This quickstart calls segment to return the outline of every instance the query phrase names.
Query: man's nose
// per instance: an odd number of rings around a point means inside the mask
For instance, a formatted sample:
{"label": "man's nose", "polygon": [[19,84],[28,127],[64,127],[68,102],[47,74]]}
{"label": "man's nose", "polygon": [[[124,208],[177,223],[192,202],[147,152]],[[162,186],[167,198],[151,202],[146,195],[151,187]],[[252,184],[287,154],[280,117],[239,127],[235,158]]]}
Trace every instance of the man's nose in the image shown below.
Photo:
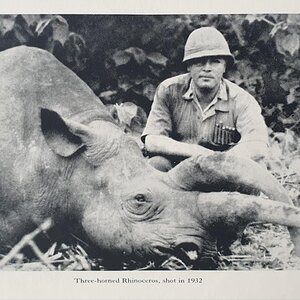
{"label": "man's nose", "polygon": [[212,70],[211,69],[211,61],[210,60],[206,60],[203,65],[203,70],[208,71]]}

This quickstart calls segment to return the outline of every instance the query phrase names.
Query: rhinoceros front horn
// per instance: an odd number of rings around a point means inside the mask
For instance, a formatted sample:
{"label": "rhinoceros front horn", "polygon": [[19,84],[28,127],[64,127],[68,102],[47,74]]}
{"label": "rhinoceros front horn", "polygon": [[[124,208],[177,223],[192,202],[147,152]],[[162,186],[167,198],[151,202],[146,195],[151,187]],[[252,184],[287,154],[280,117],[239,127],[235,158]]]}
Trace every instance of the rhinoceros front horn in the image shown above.
{"label": "rhinoceros front horn", "polygon": [[[239,157],[235,157],[224,153],[219,153],[205,157],[201,156],[189,158],[180,163],[166,174],[166,179],[168,183],[178,188],[186,190],[208,192],[236,191],[246,194],[258,194],[261,190],[270,200],[262,199],[252,196],[254,198],[246,200],[247,196],[243,195],[238,196],[228,195],[224,197],[224,193],[208,193],[200,194],[199,198],[199,211],[203,212],[201,218],[205,224],[219,223],[219,218],[223,219],[224,223],[228,222],[237,226],[240,220],[244,220],[245,224],[253,222],[265,223],[270,222],[288,226],[292,240],[294,243],[296,252],[300,257],[300,210],[296,208],[285,190],[271,173],[252,160]],[[273,204],[271,200],[285,203],[284,206]]]}
{"label": "rhinoceros front horn", "polygon": [[228,191],[237,191],[246,194],[256,194],[262,192],[271,199],[293,205],[293,204],[286,191],[280,184],[273,175],[257,163],[249,159],[232,156],[226,153],[217,153],[206,157],[202,156],[192,157],[185,160],[169,171],[166,175],[169,183],[174,185],[181,189],[193,191],[211,192]]}

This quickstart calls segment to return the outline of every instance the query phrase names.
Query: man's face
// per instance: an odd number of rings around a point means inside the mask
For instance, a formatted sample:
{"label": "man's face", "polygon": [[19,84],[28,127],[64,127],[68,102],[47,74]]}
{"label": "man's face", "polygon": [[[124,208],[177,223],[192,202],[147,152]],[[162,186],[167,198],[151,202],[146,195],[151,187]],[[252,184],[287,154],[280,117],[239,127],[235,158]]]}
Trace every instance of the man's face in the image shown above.
{"label": "man's face", "polygon": [[188,68],[196,88],[200,90],[212,90],[219,86],[221,80],[225,71],[226,67],[226,63],[225,59],[218,57],[203,57],[192,61]]}

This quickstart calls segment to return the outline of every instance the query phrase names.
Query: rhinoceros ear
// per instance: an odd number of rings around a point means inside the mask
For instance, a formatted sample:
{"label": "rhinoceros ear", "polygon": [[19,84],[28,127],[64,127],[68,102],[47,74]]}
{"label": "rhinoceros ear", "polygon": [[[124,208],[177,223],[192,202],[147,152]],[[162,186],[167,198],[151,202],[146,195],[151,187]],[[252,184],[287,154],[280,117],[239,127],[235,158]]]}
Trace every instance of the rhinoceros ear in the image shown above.
{"label": "rhinoceros ear", "polygon": [[[83,141],[79,134],[74,133],[75,122],[68,121],[62,118],[59,114],[54,111],[42,108],[41,111],[41,127],[42,131],[47,143],[52,150],[59,155],[64,157],[68,157],[72,155],[80,149],[84,147]],[[74,125],[70,127],[70,122]],[[85,126],[79,123],[78,125]]]}

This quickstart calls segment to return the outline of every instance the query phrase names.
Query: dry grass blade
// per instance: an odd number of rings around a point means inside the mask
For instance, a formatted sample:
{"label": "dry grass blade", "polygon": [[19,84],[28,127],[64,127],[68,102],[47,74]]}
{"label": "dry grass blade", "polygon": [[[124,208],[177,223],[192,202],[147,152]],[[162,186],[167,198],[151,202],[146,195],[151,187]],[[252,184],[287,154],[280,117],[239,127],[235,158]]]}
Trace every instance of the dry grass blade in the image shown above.
{"label": "dry grass blade", "polygon": [[21,250],[24,246],[29,245],[32,240],[40,233],[43,231],[46,231],[51,228],[53,224],[51,219],[49,218],[44,221],[41,225],[32,232],[31,233],[24,236],[23,237],[18,244],[15,245],[11,250],[0,262],[0,268],[2,268],[14,258]]}
{"label": "dry grass blade", "polygon": [[270,257],[258,258],[248,255],[229,255],[231,256],[227,256],[221,257],[221,259],[225,259],[226,261],[233,262],[238,262],[245,263],[245,262],[258,263],[256,262],[263,263],[270,262],[274,260],[275,259]]}
{"label": "dry grass blade", "polygon": [[144,267],[137,269],[139,270],[143,270],[154,269],[155,267],[155,263],[153,261],[149,261],[147,265]]}
{"label": "dry grass blade", "polygon": [[171,270],[175,270],[182,269],[188,270],[190,269],[183,261],[178,258],[174,256],[172,256],[161,264],[161,267],[164,268]]}
{"label": "dry grass blade", "polygon": [[52,257],[54,255],[56,247],[57,247],[57,243],[55,243],[57,242],[53,243],[51,247],[46,251],[47,252],[42,255],[45,257],[50,257],[50,256]]}

